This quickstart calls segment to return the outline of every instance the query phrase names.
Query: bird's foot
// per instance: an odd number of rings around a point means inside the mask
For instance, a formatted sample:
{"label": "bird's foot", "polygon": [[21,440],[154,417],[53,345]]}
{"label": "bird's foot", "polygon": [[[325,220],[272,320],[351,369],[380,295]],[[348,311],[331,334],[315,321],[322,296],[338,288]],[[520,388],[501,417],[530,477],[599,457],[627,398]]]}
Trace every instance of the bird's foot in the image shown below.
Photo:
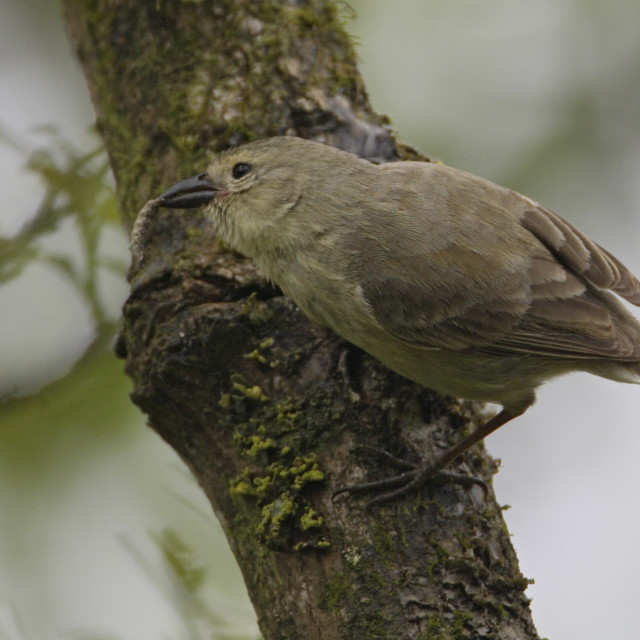
{"label": "bird's foot", "polygon": [[487,496],[488,488],[486,482],[478,478],[461,474],[444,471],[438,463],[424,463],[415,464],[394,455],[383,449],[362,445],[362,448],[376,455],[402,471],[397,475],[386,479],[359,484],[347,485],[333,492],[332,499],[344,493],[354,494],[359,493],[380,493],[366,503],[367,509],[379,504],[390,502],[417,490],[428,482],[438,483],[451,482],[466,486],[479,485]]}

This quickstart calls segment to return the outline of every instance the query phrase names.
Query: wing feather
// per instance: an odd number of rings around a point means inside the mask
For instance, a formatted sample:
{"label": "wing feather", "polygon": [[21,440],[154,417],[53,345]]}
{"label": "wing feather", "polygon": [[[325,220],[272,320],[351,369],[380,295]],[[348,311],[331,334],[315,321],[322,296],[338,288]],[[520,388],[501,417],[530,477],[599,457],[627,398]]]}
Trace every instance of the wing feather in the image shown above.
{"label": "wing feather", "polygon": [[525,209],[521,218],[522,226],[528,230],[562,262],[566,265],[568,269],[581,276],[597,288],[611,290],[635,305],[640,306],[640,282],[620,261],[590,239],[572,225],[553,212],[529,200],[532,206]]}
{"label": "wing feather", "polygon": [[[361,263],[369,267],[357,274],[363,293],[378,321],[388,332],[407,342],[424,347],[493,352],[515,352],[552,357],[640,361],[640,326],[607,289],[640,306],[640,283],[624,265],[562,218],[514,192],[452,168],[430,166],[425,176],[437,182],[437,190],[422,194],[423,210],[411,210],[411,221],[401,220],[406,211],[381,212],[385,216],[399,216],[393,223],[372,213],[373,225],[359,240]],[[409,221],[410,236],[403,231]]]}

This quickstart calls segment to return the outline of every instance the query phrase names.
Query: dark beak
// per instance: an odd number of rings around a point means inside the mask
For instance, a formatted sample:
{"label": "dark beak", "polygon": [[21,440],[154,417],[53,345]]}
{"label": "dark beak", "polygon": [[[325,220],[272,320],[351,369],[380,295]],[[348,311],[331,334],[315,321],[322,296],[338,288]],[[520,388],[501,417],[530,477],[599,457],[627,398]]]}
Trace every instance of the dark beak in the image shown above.
{"label": "dark beak", "polygon": [[192,208],[209,203],[220,190],[211,181],[207,173],[205,172],[182,181],[172,186],[159,197],[160,202],[158,206],[169,208]]}

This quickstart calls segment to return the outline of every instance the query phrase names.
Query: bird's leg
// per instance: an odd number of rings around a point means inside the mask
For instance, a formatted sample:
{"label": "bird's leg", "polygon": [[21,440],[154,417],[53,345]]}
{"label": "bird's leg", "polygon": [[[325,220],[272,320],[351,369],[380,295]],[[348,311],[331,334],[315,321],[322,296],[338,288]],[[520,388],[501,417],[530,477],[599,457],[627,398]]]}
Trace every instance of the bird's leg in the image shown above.
{"label": "bird's leg", "polygon": [[443,471],[444,468],[456,458],[485,437],[514,418],[518,415],[504,409],[488,420],[470,434],[442,454],[432,462],[414,465],[383,450],[368,446],[364,447],[383,457],[393,465],[403,470],[400,474],[387,479],[342,487],[332,494],[334,498],[343,493],[384,492],[369,501],[367,507],[393,500],[417,489],[431,479],[446,480],[463,484],[480,484],[486,490],[486,484],[481,480],[467,476]]}

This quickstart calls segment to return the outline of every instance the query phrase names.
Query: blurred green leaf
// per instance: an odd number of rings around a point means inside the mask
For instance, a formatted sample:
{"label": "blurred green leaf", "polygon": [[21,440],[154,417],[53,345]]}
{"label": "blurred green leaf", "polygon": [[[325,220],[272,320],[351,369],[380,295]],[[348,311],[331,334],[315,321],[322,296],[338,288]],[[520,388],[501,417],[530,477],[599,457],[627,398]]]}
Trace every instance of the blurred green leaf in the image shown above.
{"label": "blurred green leaf", "polygon": [[203,582],[205,576],[206,570],[202,567],[197,566],[194,561],[193,553],[188,546],[180,537],[177,532],[169,528],[161,532],[159,536],[156,536],[156,541],[160,548],[166,561],[174,573],[176,577],[187,592],[195,594]]}
{"label": "blurred green leaf", "polygon": [[[0,284],[19,276],[26,267],[35,261],[42,261],[56,266],[69,280],[90,305],[96,322],[102,324],[105,314],[97,295],[97,281],[99,269],[104,266],[123,275],[127,266],[108,259],[104,261],[99,255],[100,240],[105,228],[119,226],[119,214],[105,152],[101,142],[96,141],[95,147],[87,152],[79,149],[64,138],[52,127],[40,127],[37,131],[45,140],[36,146],[27,136],[20,138],[0,127],[0,143],[10,147],[24,157],[24,169],[39,176],[44,185],[44,192],[40,205],[32,218],[13,237],[0,237]],[[69,220],[76,227],[83,259],[79,264],[66,254],[54,253],[42,247],[42,240],[56,232]]]}
{"label": "blurred green leaf", "polygon": [[174,528],[165,528],[159,533],[150,534],[165,560],[165,572],[159,572],[157,562],[149,560],[144,550],[137,548],[128,537],[120,537],[123,544],[159,590],[163,591],[168,602],[175,608],[177,616],[184,626],[183,634],[179,637],[184,640],[259,640],[260,636],[249,635],[235,628],[234,622],[229,618],[228,611],[222,601],[211,601],[210,597],[202,593],[206,575],[206,569],[198,563],[195,551],[183,539]]}

